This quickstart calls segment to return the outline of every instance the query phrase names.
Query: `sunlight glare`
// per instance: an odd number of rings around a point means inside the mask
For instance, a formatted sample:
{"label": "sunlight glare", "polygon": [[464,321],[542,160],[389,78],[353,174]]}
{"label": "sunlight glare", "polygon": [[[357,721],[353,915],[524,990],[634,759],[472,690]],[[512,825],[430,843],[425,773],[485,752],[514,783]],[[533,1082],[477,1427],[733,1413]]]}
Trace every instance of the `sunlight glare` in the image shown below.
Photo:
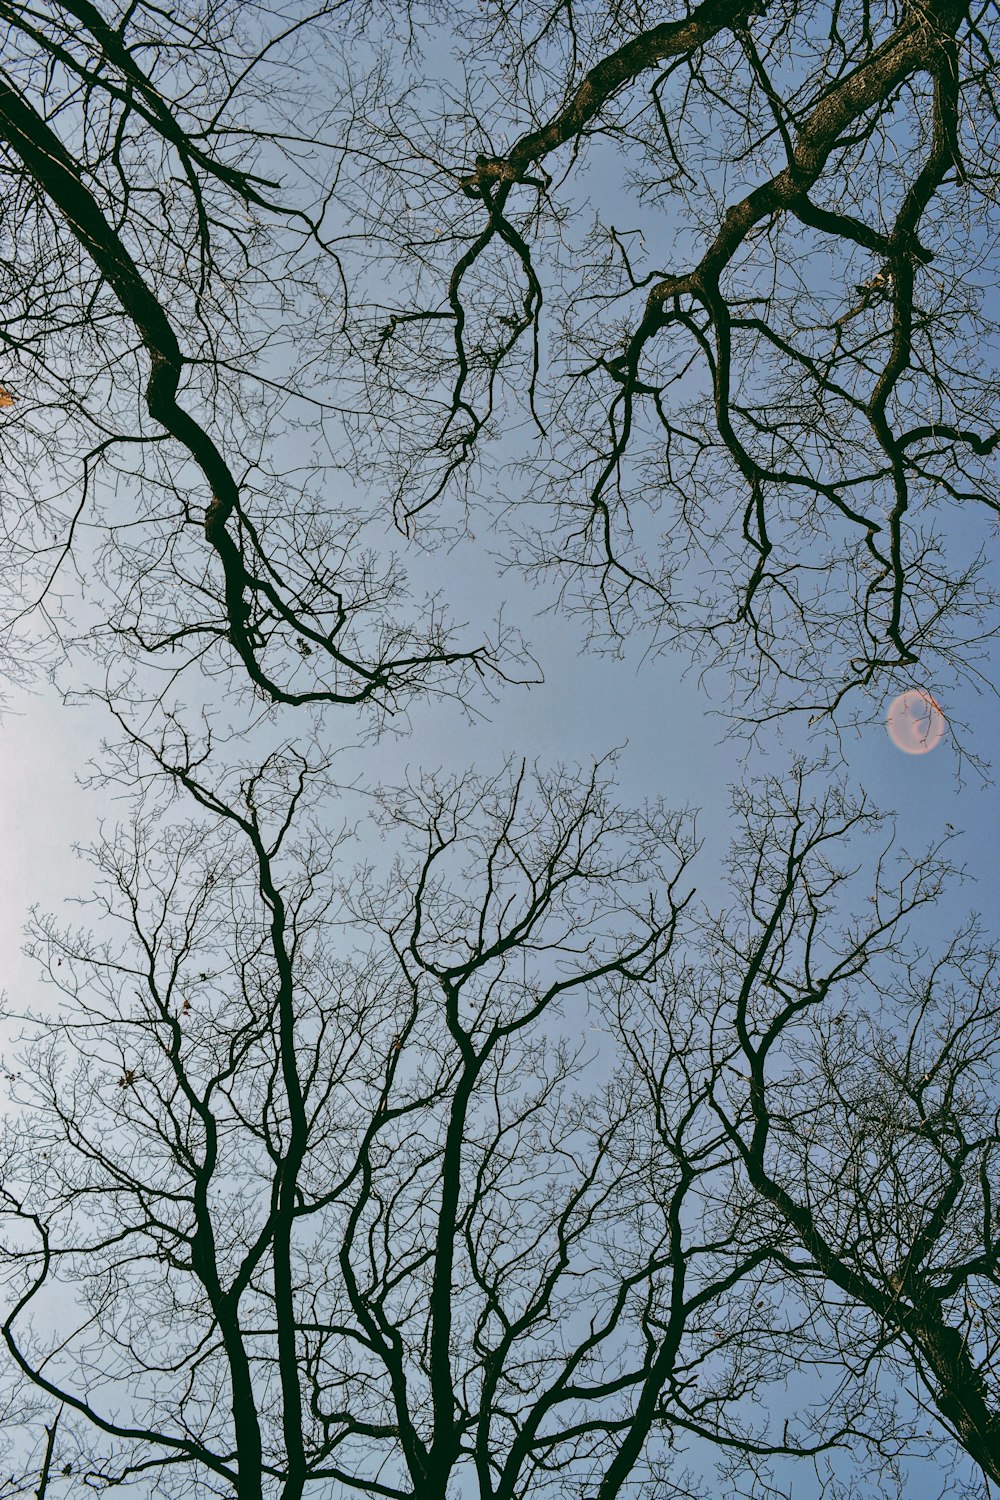
{"label": "sunlight glare", "polygon": [[889,735],[896,747],[909,755],[923,755],[937,747],[944,735],[946,720],[935,700],[926,692],[916,689],[910,689],[897,696],[889,708],[886,724]]}

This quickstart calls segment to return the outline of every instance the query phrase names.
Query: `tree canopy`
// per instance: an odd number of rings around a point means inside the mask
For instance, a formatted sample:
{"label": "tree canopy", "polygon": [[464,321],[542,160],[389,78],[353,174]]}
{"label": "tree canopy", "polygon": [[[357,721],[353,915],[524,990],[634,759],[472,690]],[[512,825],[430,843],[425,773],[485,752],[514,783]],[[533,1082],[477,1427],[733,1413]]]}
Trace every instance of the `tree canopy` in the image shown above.
{"label": "tree canopy", "polygon": [[[991,682],[996,570],[996,6],[925,0],[897,4],[449,0],[429,4],[0,0],[0,613],[11,692],[47,672],[62,695],[101,704],[109,729],[95,772],[115,811],[91,850],[93,896],[75,922],[36,912],[28,932],[42,1003],[6,999],[0,1233],[4,1500],[99,1493],[248,1500],[493,1500],[903,1495],[921,1457],[973,1495],[1000,1492],[997,957],[990,925],[957,902],[961,844],[902,851],[891,819],[820,752],[742,776],[732,793],[729,864],[705,892],[696,815],[664,798],[629,807],[607,744],[580,746],[579,766],[545,767],[531,752],[476,766],[382,774],[378,733],[430,697],[467,708],[541,684],[520,576],[545,607],[582,617],[581,641],[621,656],[681,650],[724,689],[746,745],[782,754],[770,720],[807,719],[818,737],[877,712],[888,694]],[[469,623],[463,560],[476,540],[492,571]],[[373,748],[364,772],[340,774],[339,749],[361,735]]]}
{"label": "tree canopy", "polygon": [[[20,598],[26,572],[44,601],[84,522],[96,530],[106,620],[142,652],[171,649],[239,671],[268,701],[380,703],[510,661],[511,639],[459,645],[433,608],[405,627],[389,607],[399,579],[359,538],[381,488],[400,528],[425,537],[464,526],[467,505],[484,505],[519,562],[588,614],[595,638],[614,645],[634,625],[732,669],[747,713],[834,709],[848,690],[972,670],[995,613],[983,552],[997,511],[995,325],[986,294],[995,275],[996,120],[991,6],[701,5],[675,17],[617,4],[440,6],[233,6],[223,1],[164,17],[157,6],[7,5],[0,133],[4,141],[6,438],[15,496],[8,521],[8,594]],[[367,481],[360,504],[342,503],[348,473]],[[41,460],[48,473],[42,502],[24,485]],[[129,500],[103,504],[123,472]]]}

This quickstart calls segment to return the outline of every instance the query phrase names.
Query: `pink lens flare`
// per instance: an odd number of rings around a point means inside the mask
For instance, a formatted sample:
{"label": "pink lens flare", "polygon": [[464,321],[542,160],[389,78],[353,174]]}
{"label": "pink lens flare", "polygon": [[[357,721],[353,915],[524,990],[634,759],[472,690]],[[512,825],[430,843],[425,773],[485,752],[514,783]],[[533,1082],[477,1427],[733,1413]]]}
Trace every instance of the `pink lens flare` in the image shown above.
{"label": "pink lens flare", "polygon": [[895,745],[903,752],[912,755],[922,755],[934,750],[944,736],[946,720],[939,706],[929,693],[912,688],[897,696],[889,708],[886,722],[889,735]]}

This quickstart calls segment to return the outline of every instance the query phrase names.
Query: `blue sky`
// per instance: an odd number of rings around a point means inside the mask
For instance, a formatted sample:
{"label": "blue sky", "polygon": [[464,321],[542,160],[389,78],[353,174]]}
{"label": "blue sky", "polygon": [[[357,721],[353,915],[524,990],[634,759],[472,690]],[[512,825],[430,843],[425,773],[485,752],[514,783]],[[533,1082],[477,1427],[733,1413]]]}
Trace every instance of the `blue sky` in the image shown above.
{"label": "blue sky", "polygon": [[[545,673],[543,684],[505,688],[494,702],[471,702],[484,716],[467,721],[454,703],[417,701],[401,734],[364,741],[364,721],[350,709],[329,710],[320,721],[296,712],[280,712],[266,728],[245,728],[230,753],[252,759],[276,739],[306,736],[319,724],[324,743],[358,747],[344,753],[341,771],[356,770],[370,782],[397,780],[407,768],[494,769],[510,755],[546,764],[589,761],[618,746],[620,797],[627,803],[662,795],[671,805],[698,809],[703,851],[692,871],[702,899],[713,906],[721,899],[721,864],[730,832],[728,786],[763,771],[781,776],[794,755],[824,756],[878,805],[896,811],[899,843],[914,852],[956,829],[955,857],[969,869],[970,883],[956,888],[924,934],[957,926],[972,906],[993,917],[997,837],[996,790],[987,774],[963,757],[950,734],[929,756],[909,757],[892,746],[883,721],[897,684],[880,700],[869,700],[867,720],[834,738],[824,724],[812,730],[801,716],[764,730],[751,741],[725,718],[727,681],[721,668],[704,677],[678,654],[649,651],[649,639],[637,632],[618,660],[582,650],[580,622],[540,611],[553,600],[544,587],[530,591],[515,573],[499,574],[489,554],[493,541],[485,521],[473,520],[476,536],[425,557],[412,549],[408,560],[417,588],[440,589],[455,617],[470,620],[473,635],[501,607],[521,626]],[[80,785],[111,726],[100,706],[64,706],[52,689],[40,683],[33,694],[12,689],[0,728],[4,780],[0,794],[0,829],[4,857],[0,872],[0,980],[14,1009],[49,1003],[20,951],[22,923],[32,903],[77,919],[66,899],[87,894],[88,868],[72,857],[72,844],[92,839],[101,817],[111,823],[125,812],[112,789]],[[989,762],[1000,727],[1000,707],[991,688],[978,692],[968,678],[940,694],[941,708],[957,728],[960,746]],[[611,179],[597,173],[583,185],[608,208],[613,196]],[[249,727],[253,716],[228,705],[217,712]],[[403,548],[400,536],[387,531],[386,544]],[[992,663],[985,662],[984,682],[996,679]],[[1000,587],[1000,565],[990,575]]]}

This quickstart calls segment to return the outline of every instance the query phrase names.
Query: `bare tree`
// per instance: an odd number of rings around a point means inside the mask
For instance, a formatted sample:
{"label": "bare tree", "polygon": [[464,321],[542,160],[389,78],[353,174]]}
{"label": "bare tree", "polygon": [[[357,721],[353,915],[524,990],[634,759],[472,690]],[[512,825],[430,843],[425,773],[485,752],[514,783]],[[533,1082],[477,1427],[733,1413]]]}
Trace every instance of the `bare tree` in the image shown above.
{"label": "bare tree", "polygon": [[8,617],[27,574],[36,581],[29,603],[59,612],[58,564],[104,573],[101,611],[133,650],[246,674],[268,702],[364,702],[391,712],[414,689],[461,690],[477,669],[508,671],[514,638],[461,646],[432,607],[410,628],[397,621],[398,571],[364,540],[384,497],[345,494],[352,480],[384,483],[403,531],[463,524],[437,504],[446,491],[496,498],[495,459],[521,466],[498,487],[522,563],[553,577],[566,604],[586,610],[597,638],[614,647],[637,621],[734,669],[748,714],[835,710],[845,692],[971,672],[996,620],[984,545],[997,512],[993,315],[982,298],[994,268],[994,8],[955,0],[827,9],[709,0],[670,20],[645,6],[541,4],[253,7],[222,1],[166,21],[158,8],[45,0],[6,6],[0,125],[5,208],[3,423],[19,505],[5,508]]}
{"label": "bare tree", "polygon": [[613,649],[636,622],[737,672],[737,695],[753,719],[788,711],[832,712],[846,692],[974,670],[982,641],[996,632],[995,597],[984,553],[997,514],[995,312],[987,301],[996,273],[995,7],[951,3],[804,6],[705,0],[670,18],[649,5],[522,3],[450,14],[441,31],[456,37],[462,63],[437,80],[427,66],[373,128],[355,200],[392,258],[413,267],[406,297],[371,312],[369,343],[382,375],[382,420],[392,421],[396,506],[403,527],[456,524],[439,503],[447,493],[492,497],[491,436],[522,469],[508,510],[520,562],[554,578],[567,605],[588,612],[596,638]]}
{"label": "bare tree", "polygon": [[692,847],[688,823],[657,808],[626,814],[612,801],[606,769],[538,778],[516,767],[493,780],[434,780],[384,797],[384,820],[406,838],[389,879],[367,868],[343,883],[344,843],[303,759],[288,753],[224,789],[210,786],[198,758],[175,747],[157,757],[204,814],[192,823],[174,815],[118,829],[96,854],[99,911],[76,933],[40,921],[36,944],[64,1003],[34,1027],[13,1089],[20,1105],[5,1142],[6,1347],[24,1380],[63,1409],[50,1488],[134,1484],[151,1494],[441,1496],[461,1485],[492,1496],[699,1492],[679,1453],[686,1433],[711,1434],[736,1454],[814,1453],[855,1441],[861,1416],[839,1410],[803,1436],[747,1430],[739,1406],[781,1363],[760,1311],[775,1274],[767,1238],[733,1238],[715,1204],[723,1134],[681,1089],[671,1109],[673,1156],[663,1163],[636,1088],[606,1055],[614,1009],[662,969],[687,899],[682,882]]}
{"label": "bare tree", "polygon": [[[871,897],[851,919],[845,910],[860,866],[844,839],[886,828],[871,808],[833,792],[814,802],[801,774],[791,787],[750,788],[738,800],[744,832],[735,849],[733,875],[738,898],[728,915],[707,921],[691,977],[698,999],[686,1001],[705,1017],[704,1043],[717,1062],[709,1100],[742,1164],[749,1217],[761,1211],[787,1237],[785,1266],[813,1307],[844,1370],[866,1378],[881,1366],[910,1385],[917,1404],[949,1433],[993,1483],[1000,1483],[1000,1242],[994,1201],[1000,1133],[1000,1056],[996,956],[973,917],[950,939],[916,941],[905,920],[917,916],[926,935],[948,870],[942,851],[912,862],[880,858]],[[656,1057],[637,1017],[635,1056]],[[661,1028],[669,1035],[677,1006],[660,1003]],[[643,1066],[654,1100],[663,1086],[654,1066]]]}
{"label": "bare tree", "polygon": [[171,673],[192,662],[215,674],[233,669],[268,702],[362,704],[391,715],[415,692],[463,693],[471,681],[503,675],[517,642],[503,627],[493,640],[459,644],[439,600],[430,599],[407,624],[404,579],[383,538],[371,534],[363,496],[356,500],[323,422],[337,423],[336,395],[322,379],[328,345],[344,337],[345,287],[335,244],[343,225],[326,217],[342,147],[323,139],[314,100],[323,78],[307,66],[329,35],[364,26],[363,8],[325,0],[312,9],[221,2],[166,14],[156,5],[96,5],[85,0],[0,5],[0,215],[3,461],[6,484],[2,568],[6,628],[43,613],[63,645],[81,630],[79,604],[67,608],[70,569],[85,575],[90,631],[103,649],[165,660]]}
{"label": "bare tree", "polygon": [[[715,1461],[732,1493],[783,1495],[774,1462],[846,1463],[861,1449],[887,1495],[914,1428],[889,1385],[844,1367],[831,1390],[787,1395],[788,1374],[826,1366],[828,1309],[814,1307],[813,1266],[796,1253],[785,1224],[745,1191],[748,1090],[733,1071],[743,1033],[711,1006],[685,879],[694,846],[691,822],[655,806],[634,814],[615,805],[608,766],[544,777],[513,765],[493,779],[438,777],[381,794],[380,822],[399,850],[390,871],[364,864],[345,880],[351,794],[292,751],[221,785],[210,784],[204,750],[177,740],[127,751],[124,779],[147,782],[142,816],[98,848],[96,909],[75,933],[40,919],[34,944],[63,1003],[31,1023],[12,1078],[15,1106],[4,1140],[4,1336],[13,1367],[37,1398],[62,1407],[49,1489],[132,1484],[141,1494],[480,1496],[699,1494]],[[890,948],[900,915],[931,900],[940,870],[911,871],[910,885],[837,971],[856,974]],[[202,811],[187,821],[174,801],[153,817],[153,780],[164,776]],[[828,808],[825,838],[840,837],[843,821]]]}

